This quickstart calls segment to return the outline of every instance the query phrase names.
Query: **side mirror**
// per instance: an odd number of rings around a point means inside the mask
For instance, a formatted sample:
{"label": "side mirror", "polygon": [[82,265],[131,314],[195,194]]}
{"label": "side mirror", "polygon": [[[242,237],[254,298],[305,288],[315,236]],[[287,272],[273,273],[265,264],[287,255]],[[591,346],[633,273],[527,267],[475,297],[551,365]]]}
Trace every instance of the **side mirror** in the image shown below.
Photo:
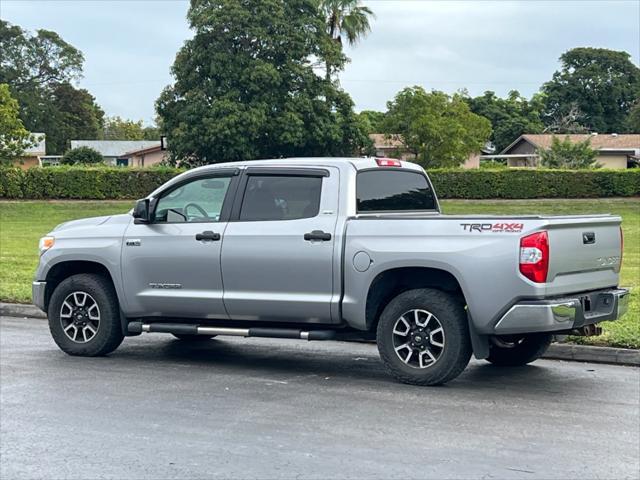
{"label": "side mirror", "polygon": [[141,199],[136,202],[133,211],[134,224],[145,224],[150,222],[150,209],[149,207],[150,203],[149,199]]}

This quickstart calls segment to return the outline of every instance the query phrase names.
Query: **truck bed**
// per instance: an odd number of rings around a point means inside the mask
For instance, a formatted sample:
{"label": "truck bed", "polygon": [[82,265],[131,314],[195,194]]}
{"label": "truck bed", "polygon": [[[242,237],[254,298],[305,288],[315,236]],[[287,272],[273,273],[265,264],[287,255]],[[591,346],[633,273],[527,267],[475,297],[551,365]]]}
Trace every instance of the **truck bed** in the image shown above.
{"label": "truck bed", "polygon": [[[591,291],[617,286],[621,257],[621,217],[609,215],[575,215],[553,216],[539,215],[517,216],[482,215],[447,215],[423,212],[419,213],[370,214],[353,216],[347,222],[345,241],[345,261],[343,314],[348,320],[365,317],[360,299],[365,295],[370,282],[387,269],[408,266],[445,270],[453,275],[461,286],[474,322],[481,332],[491,332],[501,315],[516,302],[525,299],[557,297],[577,292]],[[522,237],[543,230],[548,233],[550,255],[547,282],[534,283],[519,273],[520,241]],[[352,262],[359,251],[366,251],[371,258],[371,265],[364,274],[354,269]]]}

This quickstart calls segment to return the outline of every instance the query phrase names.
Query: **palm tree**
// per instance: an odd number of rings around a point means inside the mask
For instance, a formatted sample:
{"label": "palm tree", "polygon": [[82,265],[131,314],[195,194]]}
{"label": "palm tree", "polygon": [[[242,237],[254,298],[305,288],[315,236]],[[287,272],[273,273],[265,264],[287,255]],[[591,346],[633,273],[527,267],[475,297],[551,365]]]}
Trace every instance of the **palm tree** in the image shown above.
{"label": "palm tree", "polygon": [[[360,4],[360,0],[320,0],[320,9],[326,20],[326,26],[327,34],[342,47],[343,43],[343,38],[345,38],[349,45],[355,45],[361,37],[365,36],[371,30],[370,19],[376,17],[371,9]],[[326,74],[328,80],[331,76],[331,64],[328,60],[326,63]]]}

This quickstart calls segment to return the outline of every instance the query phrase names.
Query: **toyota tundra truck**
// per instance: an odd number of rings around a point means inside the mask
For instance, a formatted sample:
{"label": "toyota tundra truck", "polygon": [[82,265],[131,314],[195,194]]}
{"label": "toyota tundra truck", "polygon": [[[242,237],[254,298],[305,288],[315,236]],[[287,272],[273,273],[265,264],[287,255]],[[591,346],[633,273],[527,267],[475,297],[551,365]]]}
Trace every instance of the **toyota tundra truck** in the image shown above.
{"label": "toyota tundra truck", "polygon": [[399,381],[419,385],[439,385],[454,379],[467,367],[471,354],[497,365],[524,365],[542,356],[554,336],[599,334],[598,322],[616,320],[626,311],[629,290],[618,287],[622,256],[621,217],[609,215],[527,216],[444,215],[426,171],[415,163],[385,158],[297,158],[208,165],[182,173],[137,202],[130,213],[63,222],[40,241],[40,259],[33,284],[33,302],[47,314],[52,338],[66,354],[97,357],[114,351],[126,337],[148,332],[172,334],[182,341],[204,341],[220,335],[318,340],[375,340],[384,365]]}

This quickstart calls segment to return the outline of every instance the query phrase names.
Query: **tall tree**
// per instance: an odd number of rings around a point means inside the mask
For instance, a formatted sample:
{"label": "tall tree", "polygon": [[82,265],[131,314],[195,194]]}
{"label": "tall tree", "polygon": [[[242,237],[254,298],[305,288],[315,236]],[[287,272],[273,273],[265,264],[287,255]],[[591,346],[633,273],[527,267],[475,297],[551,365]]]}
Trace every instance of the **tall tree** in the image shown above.
{"label": "tall tree", "polygon": [[75,139],[85,140],[98,138],[103,125],[104,112],[96,103],[94,98],[86,89],[78,89],[67,83],[62,83],[52,87],[51,98],[51,115],[41,123],[43,129],[47,134],[47,152],[64,153],[70,146],[70,140]]}
{"label": "tall tree", "polygon": [[63,153],[72,138],[97,139],[103,115],[94,98],[85,90],[76,88],[70,83],[81,78],[84,58],[80,51],[66,42],[55,31],[39,30],[32,34],[15,25],[0,20],[0,83],[7,83],[13,96],[18,100],[20,107],[20,117],[26,129],[35,132],[44,132],[46,136],[48,153]]}
{"label": "tall tree", "polygon": [[385,131],[400,135],[407,150],[415,155],[419,163],[426,167],[456,167],[465,162],[470,154],[478,152],[490,137],[491,131],[491,124],[489,120],[472,112],[462,96],[457,94],[452,96],[436,91],[428,93],[420,86],[405,88],[397,94],[393,101],[388,102],[388,110],[385,120]]}
{"label": "tall tree", "polygon": [[[340,52],[345,41],[350,45],[354,45],[371,30],[370,19],[375,18],[374,13],[367,7],[361,4],[360,0],[320,0],[320,9],[325,18],[327,33],[331,39],[340,45]],[[327,58],[325,63],[326,73],[326,77],[329,79],[336,69],[340,69],[340,64],[334,65],[331,58]]]}
{"label": "tall tree", "polygon": [[25,149],[29,148],[34,143],[31,134],[24,127],[18,115],[19,111],[18,102],[11,96],[8,84],[0,84],[0,165],[5,164],[10,164],[23,154]]}
{"label": "tall tree", "polygon": [[170,138],[169,145],[173,157],[188,165],[281,156],[344,155],[356,151],[364,138],[353,109],[353,103],[347,94],[314,73],[312,59],[339,58],[338,45],[330,40],[324,30],[323,19],[314,0],[192,0],[187,17],[195,34],[177,54],[172,70],[176,82],[164,90],[156,104],[163,129]]}
{"label": "tall tree", "polygon": [[46,30],[37,30],[35,35],[31,35],[18,26],[0,20],[0,67],[0,83],[8,83],[15,89],[20,91],[40,86],[41,87],[77,80],[81,77],[84,58],[81,52],[63,40],[57,33]]}
{"label": "tall tree", "polygon": [[552,80],[544,84],[542,89],[546,97],[546,115],[548,119],[563,117],[575,105],[584,114],[586,127],[593,131],[605,133],[624,132],[627,127],[626,120],[633,103],[640,98],[640,69],[631,61],[629,53],[599,48],[575,48],[564,53],[560,58],[562,65],[561,69],[554,73]]}
{"label": "tall tree", "polygon": [[534,96],[530,101],[521,96],[516,90],[509,92],[507,98],[501,98],[491,91],[487,91],[481,96],[467,99],[472,112],[482,116],[490,120],[492,125],[492,133],[491,140],[497,152],[501,151],[521,135],[525,133],[541,133],[544,127],[541,117],[542,104],[539,96]]}

